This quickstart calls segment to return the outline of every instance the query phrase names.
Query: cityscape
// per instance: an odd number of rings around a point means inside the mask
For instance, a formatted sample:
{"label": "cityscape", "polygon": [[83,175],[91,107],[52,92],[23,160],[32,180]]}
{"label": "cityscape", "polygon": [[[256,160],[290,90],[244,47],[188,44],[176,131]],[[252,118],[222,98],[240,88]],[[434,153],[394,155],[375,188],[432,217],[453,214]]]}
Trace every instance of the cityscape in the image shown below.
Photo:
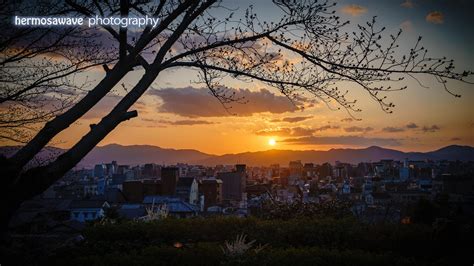
{"label": "cityscape", "polygon": [[[474,214],[473,181],[474,161],[452,161],[448,160],[436,161],[422,160],[414,161],[407,159],[400,161],[385,159],[375,162],[364,162],[353,164],[341,162],[316,164],[299,160],[291,161],[286,165],[275,164],[257,167],[249,167],[244,164],[207,166],[179,163],[175,165],[162,165],[151,163],[140,165],[123,165],[116,161],[98,164],[90,169],[80,169],[71,171],[36,198],[25,204],[25,209],[20,209],[17,214],[19,228],[33,221],[22,221],[21,216],[39,215],[45,224],[52,222],[84,222],[104,219],[111,210],[119,217],[130,220],[157,219],[156,212],[165,208],[167,215],[178,218],[214,215],[228,215],[242,217],[260,214],[265,203],[280,204],[320,204],[333,201],[344,201],[351,204],[349,209],[357,218],[369,223],[387,222],[394,223],[410,223],[415,214],[411,208],[421,201],[433,202],[444,201],[468,216]],[[60,220],[56,220],[56,212],[63,213]],[[429,220],[436,217],[416,217]]]}
{"label": "cityscape", "polygon": [[[66,246],[84,241],[83,230],[92,224],[127,223],[149,223],[177,219],[205,219],[227,218],[248,219],[252,217],[272,220],[309,217],[317,220],[322,218],[333,217],[340,219],[349,217],[358,223],[370,225],[388,224],[409,226],[419,224],[435,225],[443,230],[449,223],[463,224],[471,220],[474,215],[474,148],[458,146],[443,149],[455,149],[457,154],[461,148],[469,160],[403,160],[383,159],[373,162],[347,163],[338,161],[319,164],[299,160],[289,161],[287,165],[274,164],[263,166],[248,166],[244,164],[208,166],[179,163],[172,165],[162,165],[155,163],[131,165],[113,161],[96,164],[89,168],[75,168],[37,197],[24,202],[10,222],[10,228],[14,233],[15,240],[39,252],[51,252],[47,249],[57,249],[58,242]],[[171,244],[178,249],[187,244],[178,241]]]}

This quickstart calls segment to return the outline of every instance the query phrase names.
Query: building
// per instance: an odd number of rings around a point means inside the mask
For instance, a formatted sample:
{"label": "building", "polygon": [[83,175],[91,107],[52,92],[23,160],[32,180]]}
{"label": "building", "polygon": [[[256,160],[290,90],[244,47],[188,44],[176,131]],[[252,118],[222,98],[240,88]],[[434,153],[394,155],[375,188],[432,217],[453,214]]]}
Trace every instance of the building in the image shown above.
{"label": "building", "polygon": [[97,182],[89,181],[84,184],[84,195],[85,197],[98,195],[98,186]]}
{"label": "building", "polygon": [[153,179],[146,179],[141,181],[143,186],[143,194],[144,196],[153,195],[161,195],[162,193],[162,182],[161,180]]}
{"label": "building", "polygon": [[217,178],[223,181],[222,188],[222,192],[223,200],[227,200],[231,201],[233,200],[238,201],[242,200],[242,195],[245,191],[246,179],[245,165],[236,165],[236,171],[230,172],[226,172],[218,173]]}
{"label": "building", "polygon": [[115,161],[110,162],[112,163],[105,164],[106,170],[106,175],[111,176],[115,174],[116,174],[116,172],[118,168],[117,162]]}
{"label": "building", "polygon": [[206,211],[208,207],[218,205],[222,203],[222,187],[223,183],[222,180],[213,178],[211,179],[204,179],[199,182],[199,193],[204,196],[204,208]]}
{"label": "building", "polygon": [[109,203],[107,201],[99,200],[74,200],[69,204],[69,209],[71,213],[71,220],[82,222],[97,220],[105,216],[105,210],[110,207]]}
{"label": "building", "polygon": [[126,175],[124,174],[113,174],[111,180],[110,187],[117,188],[121,190],[123,190],[123,183],[124,183],[126,179]]}
{"label": "building", "polygon": [[176,195],[185,201],[190,203],[193,204],[198,204],[198,195],[199,197],[198,190],[198,183],[196,179],[192,177],[182,177],[178,179],[178,181],[176,189]]}
{"label": "building", "polygon": [[199,208],[197,205],[191,204],[182,200],[182,199],[175,197],[163,196],[156,195],[152,196],[146,196],[143,201],[143,204],[148,207],[155,206],[153,207],[158,208],[165,205],[168,211],[168,215],[178,218],[186,218],[195,216],[198,214]]}
{"label": "building", "polygon": [[296,160],[298,161],[290,161],[289,165],[289,169],[288,184],[291,185],[295,185],[300,178],[301,180],[303,173],[303,166],[300,160]]}
{"label": "building", "polygon": [[317,177],[316,167],[315,167],[313,163],[305,163],[303,169],[303,178],[305,178],[307,180],[311,180],[313,178]]}
{"label": "building", "polygon": [[293,176],[301,177],[302,175],[303,170],[303,166],[300,160],[296,160],[298,161],[290,161],[289,165],[290,175]]}
{"label": "building", "polygon": [[100,178],[104,177],[106,175],[107,169],[105,164],[97,164],[96,166],[95,164],[94,171],[94,176]]}
{"label": "building", "polygon": [[161,169],[162,195],[174,195],[176,190],[177,183],[179,178],[179,169],[175,167],[165,167]]}
{"label": "building", "polygon": [[132,202],[142,202],[143,200],[144,194],[143,189],[143,185],[142,181],[128,181],[124,182],[122,186],[123,188],[123,192],[127,201]]}
{"label": "building", "polygon": [[149,164],[145,164],[142,171],[143,177],[150,178],[157,178],[160,174],[161,170],[160,166],[151,163]]}
{"label": "building", "polygon": [[146,180],[125,181],[122,185],[123,189],[123,193],[128,202],[142,202],[145,196],[152,195],[162,195],[162,183],[160,180],[152,179],[148,179]]}

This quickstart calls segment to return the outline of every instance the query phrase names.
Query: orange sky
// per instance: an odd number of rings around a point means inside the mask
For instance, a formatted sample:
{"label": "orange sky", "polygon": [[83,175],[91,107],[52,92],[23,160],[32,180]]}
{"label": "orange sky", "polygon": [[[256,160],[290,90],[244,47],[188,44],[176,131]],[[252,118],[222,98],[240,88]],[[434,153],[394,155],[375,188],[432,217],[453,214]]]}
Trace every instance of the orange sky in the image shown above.
{"label": "orange sky", "polygon": [[[474,145],[474,89],[472,85],[452,83],[453,92],[461,94],[461,98],[453,98],[431,79],[422,80],[431,88],[422,88],[413,79],[406,82],[408,89],[401,92],[393,92],[388,95],[396,106],[393,114],[386,114],[364,91],[353,84],[339,84],[343,88],[349,90],[352,98],[358,99],[358,105],[363,111],[355,115],[360,121],[353,120],[344,110],[332,111],[324,103],[309,99],[293,105],[281,94],[259,82],[245,83],[227,78],[223,84],[249,100],[247,104],[233,104],[229,112],[225,111],[215,98],[209,95],[196,81],[196,72],[182,69],[161,73],[147,93],[135,106],[139,113],[139,117],[123,123],[102,141],[100,145],[115,143],[126,145],[145,144],[178,149],[188,148],[214,154],[235,153],[271,149],[311,149],[324,150],[343,147],[364,147],[375,145],[406,151],[429,151],[451,144]],[[409,7],[396,2],[389,4],[384,1],[362,1],[342,1],[338,11],[343,17],[353,20],[353,24],[369,20],[374,15],[379,15],[381,24],[386,25],[392,33],[402,26],[406,31],[402,39],[407,44],[412,44],[419,34],[424,36],[424,45],[434,54],[453,58],[460,68],[473,69],[472,36],[471,28],[452,30],[456,25],[456,19],[463,19],[461,15],[457,17],[447,7],[422,5]],[[95,123],[113,107],[123,93],[123,89],[118,85],[115,94],[104,99],[82,119],[55,138],[51,145],[70,148],[88,129],[90,124]],[[137,71],[124,78],[124,83],[130,88],[141,76],[141,71]],[[85,74],[98,82],[104,75],[103,69],[95,69]],[[255,10],[270,18],[274,12],[257,3]],[[430,17],[428,12],[434,8],[443,11],[444,16]],[[268,143],[269,139],[276,139],[276,145],[271,147]],[[360,8],[349,6],[356,2]]]}
{"label": "orange sky", "polygon": [[[345,111],[330,111],[324,103],[311,101],[300,102],[305,110],[299,110],[277,91],[267,88],[258,82],[245,84],[229,81],[228,86],[234,88],[242,88],[236,91],[250,100],[245,104],[234,103],[229,114],[206,90],[190,83],[195,75],[189,69],[173,72],[166,72],[159,76],[153,87],[135,106],[139,113],[139,117],[123,123],[102,141],[100,145],[115,143],[126,145],[145,144],[177,149],[190,148],[213,154],[235,153],[271,149],[311,149],[324,150],[343,147],[364,147],[375,145],[407,151],[427,151],[451,144],[474,145],[473,132],[473,110],[470,105],[474,98],[473,92],[466,86],[463,97],[455,98],[438,88],[426,89],[420,88],[414,84],[407,91],[390,93],[390,96],[397,105],[393,114],[384,113],[377,104],[366,97],[361,89],[354,88],[354,95],[359,99],[363,112],[356,114],[360,121],[353,120]],[[117,97],[108,97],[92,110],[80,121],[57,137],[52,144],[62,147],[68,147],[89,129],[89,124],[95,123],[121,98]],[[127,79],[132,83],[139,73],[135,73]],[[276,145],[271,147],[268,143],[269,139],[276,139]],[[104,73],[95,73],[98,77]]]}

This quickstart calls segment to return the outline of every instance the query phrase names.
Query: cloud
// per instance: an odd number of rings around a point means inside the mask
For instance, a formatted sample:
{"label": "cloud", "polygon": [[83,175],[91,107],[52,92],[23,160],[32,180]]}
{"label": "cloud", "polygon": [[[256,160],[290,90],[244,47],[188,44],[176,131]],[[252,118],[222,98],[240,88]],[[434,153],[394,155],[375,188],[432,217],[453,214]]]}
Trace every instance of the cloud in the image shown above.
{"label": "cloud", "polygon": [[280,119],[274,119],[270,121],[272,122],[288,122],[290,123],[299,122],[313,118],[313,116],[298,116],[296,117],[287,117]]}
{"label": "cloud", "polygon": [[286,139],[282,141],[288,144],[305,145],[343,145],[366,146],[371,146],[375,145],[380,146],[399,146],[402,144],[399,140],[391,138],[368,138],[360,136],[329,136],[325,137],[311,136],[307,136],[309,137],[293,138]]}
{"label": "cloud", "polygon": [[260,130],[255,132],[256,135],[263,136],[276,136],[287,137],[291,136],[295,137],[306,136],[310,136],[313,134],[314,130],[310,128],[298,127],[294,127],[296,128],[282,128],[266,129]]}
{"label": "cloud", "polygon": [[178,120],[176,121],[163,121],[161,122],[167,124],[172,125],[203,125],[216,124],[213,122],[202,120]]}
{"label": "cloud", "polygon": [[406,8],[414,8],[415,5],[414,4],[412,0],[406,0],[399,5]]}
{"label": "cloud", "polygon": [[290,136],[291,134],[291,129],[289,128],[278,128],[274,129],[267,129],[259,130],[255,132],[256,135],[265,136]]}
{"label": "cloud", "polygon": [[392,133],[398,132],[402,132],[406,130],[404,128],[394,127],[386,127],[382,129],[382,131]]}
{"label": "cloud", "polygon": [[434,11],[429,13],[428,14],[426,17],[426,21],[435,24],[440,24],[444,23],[444,17],[443,13],[442,13],[438,11]]}
{"label": "cloud", "polygon": [[158,119],[160,120],[148,118],[142,118],[141,121],[146,122],[154,124],[158,127],[162,127],[165,125],[183,126],[200,125],[205,125],[216,124],[216,122],[214,122],[203,120],[190,120],[192,119],[176,120],[174,121],[170,120]]}
{"label": "cloud", "polygon": [[324,131],[332,129],[337,129],[340,127],[338,126],[325,125],[320,127],[315,128],[307,127],[296,127],[290,128],[286,127],[270,128],[259,130],[255,132],[256,135],[265,136],[270,136],[291,137],[312,136],[315,132],[322,131]]}
{"label": "cloud", "polygon": [[367,12],[368,10],[368,9],[362,6],[354,4],[350,4],[352,5],[347,5],[342,8],[341,11],[346,14],[353,16],[359,16]]}
{"label": "cloud", "polygon": [[432,125],[431,127],[427,126],[423,126],[423,128],[421,130],[426,133],[430,133],[439,131],[441,128],[437,125]]}
{"label": "cloud", "polygon": [[231,93],[235,93],[236,97],[245,97],[246,103],[232,103],[228,112],[224,108],[217,99],[210,95],[209,91],[204,88],[198,88],[187,87],[178,89],[173,88],[157,89],[150,90],[149,94],[160,98],[162,103],[158,108],[160,112],[171,113],[187,117],[218,117],[235,115],[242,116],[250,116],[256,113],[268,112],[278,114],[288,112],[293,112],[300,110],[297,106],[304,106],[303,101],[296,100],[295,105],[290,102],[286,97],[277,95],[265,89],[261,89],[258,91],[251,91],[247,89],[239,89],[225,88],[226,92]]}
{"label": "cloud", "polygon": [[403,29],[401,30],[408,31],[412,31],[413,29],[413,23],[409,20],[407,20],[403,22],[400,25],[400,27]]}
{"label": "cloud", "polygon": [[406,128],[410,129],[414,129],[418,128],[418,125],[414,123],[410,123],[406,125]]}
{"label": "cloud", "polygon": [[367,127],[363,128],[365,127],[352,126],[352,127],[345,128],[343,129],[347,132],[367,132],[375,130],[371,127]]}
{"label": "cloud", "polygon": [[291,135],[294,136],[311,136],[313,134],[314,130],[310,128],[296,127],[297,128],[293,128],[292,131]]}
{"label": "cloud", "polygon": [[331,129],[339,129],[339,126],[337,126],[326,125],[313,129],[316,131],[323,131]]}

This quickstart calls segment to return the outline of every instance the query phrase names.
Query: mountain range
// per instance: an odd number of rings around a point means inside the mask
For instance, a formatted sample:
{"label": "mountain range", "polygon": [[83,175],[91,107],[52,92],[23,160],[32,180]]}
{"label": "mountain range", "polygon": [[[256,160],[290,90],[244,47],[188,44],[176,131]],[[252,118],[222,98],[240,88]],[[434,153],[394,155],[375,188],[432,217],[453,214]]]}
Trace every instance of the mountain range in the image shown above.
{"label": "mountain range", "polygon": [[[449,160],[474,161],[474,147],[468,146],[453,145],[429,152],[406,152],[374,146],[358,149],[331,149],[327,151],[307,150],[303,151],[287,150],[272,150],[220,155],[207,154],[196,150],[188,149],[170,149],[147,145],[135,145],[125,146],[117,144],[112,144],[94,148],[78,165],[80,167],[90,167],[98,163],[116,161],[120,164],[128,164],[133,165],[149,163],[166,164],[184,163],[214,166],[220,164],[234,164],[241,163],[253,166],[265,166],[277,163],[281,165],[286,165],[293,160],[300,160],[304,162],[322,163],[327,162],[333,163],[337,161],[352,163],[380,161],[382,159],[404,160],[406,158],[410,160]],[[44,151],[40,156],[47,158],[63,152],[63,150],[56,148],[51,148]],[[13,147],[0,147],[0,154],[5,154],[7,157],[15,151],[19,147]]]}

